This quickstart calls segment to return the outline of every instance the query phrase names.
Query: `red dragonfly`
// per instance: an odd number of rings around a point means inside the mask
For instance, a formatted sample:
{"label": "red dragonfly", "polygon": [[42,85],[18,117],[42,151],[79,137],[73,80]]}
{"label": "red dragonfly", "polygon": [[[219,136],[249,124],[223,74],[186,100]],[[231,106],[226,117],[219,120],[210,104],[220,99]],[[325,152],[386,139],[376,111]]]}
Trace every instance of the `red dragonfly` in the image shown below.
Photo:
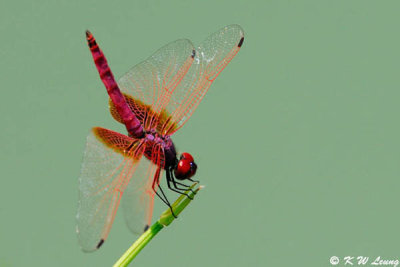
{"label": "red dragonfly", "polygon": [[188,186],[181,182],[185,180],[194,181],[190,178],[196,173],[197,166],[189,153],[182,153],[178,159],[177,154],[171,135],[183,126],[193,113],[214,80],[238,52],[244,41],[244,33],[239,25],[229,25],[211,35],[196,49],[188,39],[181,39],[168,44],[160,49],[147,59],[135,66],[116,82],[105,57],[92,34],[88,30],[86,33],[87,41],[101,79],[107,89],[110,113],[115,120],[125,125],[128,135],[95,126],[88,136],[79,181],[79,200],[77,216],[77,232],[80,244],[84,251],[93,251],[99,248],[107,238],[116,214],[122,195],[124,195],[122,205],[128,226],[133,233],[141,233],[148,228],[151,222],[155,194],[168,206],[171,206],[159,184],[165,170],[167,184],[170,189],[182,195]]}

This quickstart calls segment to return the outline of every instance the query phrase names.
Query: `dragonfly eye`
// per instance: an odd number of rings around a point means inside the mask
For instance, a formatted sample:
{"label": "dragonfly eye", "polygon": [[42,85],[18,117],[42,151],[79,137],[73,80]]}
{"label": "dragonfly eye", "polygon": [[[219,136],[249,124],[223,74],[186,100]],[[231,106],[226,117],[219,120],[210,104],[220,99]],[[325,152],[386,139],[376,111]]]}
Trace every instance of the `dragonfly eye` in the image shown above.
{"label": "dragonfly eye", "polygon": [[191,162],[194,162],[194,160],[191,154],[190,154],[186,152],[184,152],[183,154],[182,152],[180,159],[185,159]]}
{"label": "dragonfly eye", "polygon": [[190,163],[191,167],[191,173],[190,177],[194,175],[195,175],[195,174],[197,170],[197,164],[193,162]]}
{"label": "dragonfly eye", "polygon": [[194,162],[194,160],[192,156],[188,153],[182,153],[182,154],[178,163],[174,171],[175,177],[179,180],[183,180],[188,179],[193,176],[196,172],[197,168],[197,166]]}

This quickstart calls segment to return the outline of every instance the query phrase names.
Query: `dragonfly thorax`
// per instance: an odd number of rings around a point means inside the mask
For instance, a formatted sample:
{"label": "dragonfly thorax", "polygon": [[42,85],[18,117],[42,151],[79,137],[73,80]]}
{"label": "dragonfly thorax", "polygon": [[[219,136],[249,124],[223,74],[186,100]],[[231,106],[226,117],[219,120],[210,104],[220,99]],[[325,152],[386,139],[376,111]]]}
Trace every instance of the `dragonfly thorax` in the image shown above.
{"label": "dragonfly thorax", "polygon": [[[147,158],[157,165],[161,166],[165,169],[171,168],[173,166],[177,164],[177,159],[175,147],[173,142],[169,135],[164,135],[166,136],[161,135],[155,131],[148,131],[145,135],[145,140],[146,148],[144,153]],[[159,153],[160,149],[164,153]]]}
{"label": "dragonfly thorax", "polygon": [[[174,171],[174,174],[177,179],[182,180],[188,179],[192,177],[196,172],[197,166],[192,156],[188,153],[182,153],[178,161],[174,144],[170,136],[166,135],[161,135],[155,131],[148,131],[145,135],[145,140],[146,148],[144,153],[146,157],[150,160],[155,164],[162,167],[166,170]],[[160,153],[160,148],[162,148],[162,153]]]}

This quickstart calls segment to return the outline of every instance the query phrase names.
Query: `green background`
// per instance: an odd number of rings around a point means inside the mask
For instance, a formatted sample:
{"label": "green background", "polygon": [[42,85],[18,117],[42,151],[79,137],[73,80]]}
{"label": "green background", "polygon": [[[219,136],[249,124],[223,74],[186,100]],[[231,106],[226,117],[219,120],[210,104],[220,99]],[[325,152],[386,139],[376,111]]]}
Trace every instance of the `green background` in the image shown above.
{"label": "green background", "polygon": [[[162,231],[136,259],[136,266],[330,266],[329,257],[360,256],[400,259],[399,195],[400,183],[400,129],[399,124],[400,102],[400,22],[398,1],[177,1],[146,0],[94,1],[69,0],[61,1],[0,1],[0,83],[1,87],[0,124],[0,266],[111,266],[134,240],[119,213],[108,240],[99,251],[89,254],[81,253],[75,233],[75,217],[78,195],[78,177],[87,133],[93,125],[122,130],[108,113],[106,92],[98,76],[85,41],[84,31],[89,28],[96,36],[117,78],[166,43],[179,38],[189,38],[196,44],[221,27],[235,22],[245,29],[245,42],[240,52],[216,81],[190,121],[173,137],[178,150],[192,152],[199,166],[197,176],[207,187],[171,226]],[[155,213],[159,214],[165,207],[157,200]]]}

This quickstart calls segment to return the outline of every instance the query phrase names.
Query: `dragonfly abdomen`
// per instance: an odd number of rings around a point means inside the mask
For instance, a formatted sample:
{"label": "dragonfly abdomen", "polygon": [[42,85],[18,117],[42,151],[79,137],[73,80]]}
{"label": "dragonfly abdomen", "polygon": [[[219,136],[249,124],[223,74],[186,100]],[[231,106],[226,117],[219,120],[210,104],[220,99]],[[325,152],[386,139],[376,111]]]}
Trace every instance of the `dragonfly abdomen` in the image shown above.
{"label": "dragonfly abdomen", "polygon": [[137,117],[133,113],[129,107],[117,84],[104,54],[99,47],[95,39],[91,33],[88,30],[86,33],[88,45],[92,54],[96,67],[99,73],[101,79],[107,90],[108,94],[127,129],[128,133],[135,138],[139,138],[143,137],[144,133],[143,127]]}

